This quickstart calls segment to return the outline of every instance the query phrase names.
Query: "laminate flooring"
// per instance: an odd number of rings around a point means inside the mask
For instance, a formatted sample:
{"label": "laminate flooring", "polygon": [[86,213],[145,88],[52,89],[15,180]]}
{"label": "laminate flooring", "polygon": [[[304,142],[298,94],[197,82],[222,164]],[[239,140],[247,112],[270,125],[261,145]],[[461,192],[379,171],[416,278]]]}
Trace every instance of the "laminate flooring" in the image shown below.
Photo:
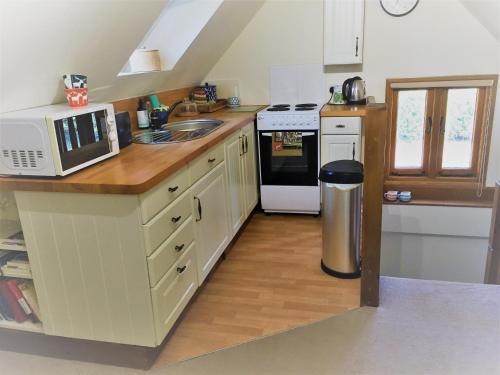
{"label": "laminate flooring", "polygon": [[181,361],[311,323],[359,307],[360,280],[342,280],[327,275],[320,270],[321,248],[321,219],[303,215],[265,215],[257,212],[252,218],[226,256],[207,279],[192,303],[188,306],[179,323],[169,338],[156,362],[155,366]]}

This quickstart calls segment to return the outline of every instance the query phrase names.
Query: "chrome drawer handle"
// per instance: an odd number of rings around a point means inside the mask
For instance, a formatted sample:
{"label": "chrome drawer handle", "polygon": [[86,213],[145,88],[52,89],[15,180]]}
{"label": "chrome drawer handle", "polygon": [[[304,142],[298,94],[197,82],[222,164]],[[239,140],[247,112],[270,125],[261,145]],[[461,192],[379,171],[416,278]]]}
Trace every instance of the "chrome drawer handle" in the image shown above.
{"label": "chrome drawer handle", "polygon": [[181,216],[176,216],[178,217],[172,217],[172,219],[171,219],[173,223],[177,223],[181,218]]}
{"label": "chrome drawer handle", "polygon": [[186,270],[187,266],[185,265],[182,267],[177,267],[177,271],[180,275],[181,274]]}
{"label": "chrome drawer handle", "polygon": [[216,159],[217,158],[209,158],[208,161],[209,163],[213,163]]}
{"label": "chrome drawer handle", "polygon": [[178,252],[182,251],[185,245],[186,244],[180,244],[182,245],[177,245],[175,246],[175,250]]}
{"label": "chrome drawer handle", "polygon": [[169,187],[168,190],[170,192],[174,192],[178,190],[179,186],[174,186],[176,187]]}

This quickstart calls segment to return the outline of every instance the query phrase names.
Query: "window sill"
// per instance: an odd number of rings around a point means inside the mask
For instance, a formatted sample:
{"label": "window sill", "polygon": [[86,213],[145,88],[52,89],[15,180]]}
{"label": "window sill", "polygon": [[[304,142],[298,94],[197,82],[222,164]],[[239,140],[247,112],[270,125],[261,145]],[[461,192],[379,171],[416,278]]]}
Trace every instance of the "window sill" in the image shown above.
{"label": "window sill", "polygon": [[432,206],[455,207],[460,207],[483,208],[493,208],[493,201],[469,201],[447,200],[418,199],[414,199],[408,202],[394,201],[389,201],[384,198],[383,203],[385,205],[390,205],[423,206]]}

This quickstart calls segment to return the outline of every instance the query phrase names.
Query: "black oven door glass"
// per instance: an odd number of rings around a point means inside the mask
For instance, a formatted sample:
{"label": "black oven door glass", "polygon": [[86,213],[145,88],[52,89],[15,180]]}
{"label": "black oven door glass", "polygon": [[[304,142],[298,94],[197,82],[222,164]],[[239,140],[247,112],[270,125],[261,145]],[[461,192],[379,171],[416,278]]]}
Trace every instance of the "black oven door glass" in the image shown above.
{"label": "black oven door glass", "polygon": [[108,139],[106,117],[107,119],[107,110],[98,111],[61,119],[54,121],[55,130],[61,159],[62,167],[64,171],[85,163],[111,152],[111,145]]}
{"label": "black oven door glass", "polygon": [[318,186],[318,130],[314,131],[283,131],[279,132],[263,131],[259,131],[259,145],[262,185],[310,186]]}

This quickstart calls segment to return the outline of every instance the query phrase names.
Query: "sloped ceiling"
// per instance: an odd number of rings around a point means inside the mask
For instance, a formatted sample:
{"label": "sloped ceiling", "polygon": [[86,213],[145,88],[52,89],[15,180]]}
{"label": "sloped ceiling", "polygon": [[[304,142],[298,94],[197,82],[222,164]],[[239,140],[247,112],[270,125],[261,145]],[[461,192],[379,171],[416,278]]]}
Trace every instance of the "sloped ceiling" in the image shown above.
{"label": "sloped ceiling", "polygon": [[56,0],[45,1],[1,0],[0,5],[0,113],[9,111],[65,101],[61,76],[65,73],[82,73],[89,77],[90,101],[106,101],[142,95],[162,90],[184,87],[199,83],[206,75],[262,5],[263,1],[247,0],[236,1],[226,0],[220,7],[172,71],[123,77],[116,77],[120,70],[151,27],[168,0],[124,0],[104,1],[74,0],[70,1]]}
{"label": "sloped ceiling", "polygon": [[495,38],[500,43],[500,0],[460,0],[465,7]]}

